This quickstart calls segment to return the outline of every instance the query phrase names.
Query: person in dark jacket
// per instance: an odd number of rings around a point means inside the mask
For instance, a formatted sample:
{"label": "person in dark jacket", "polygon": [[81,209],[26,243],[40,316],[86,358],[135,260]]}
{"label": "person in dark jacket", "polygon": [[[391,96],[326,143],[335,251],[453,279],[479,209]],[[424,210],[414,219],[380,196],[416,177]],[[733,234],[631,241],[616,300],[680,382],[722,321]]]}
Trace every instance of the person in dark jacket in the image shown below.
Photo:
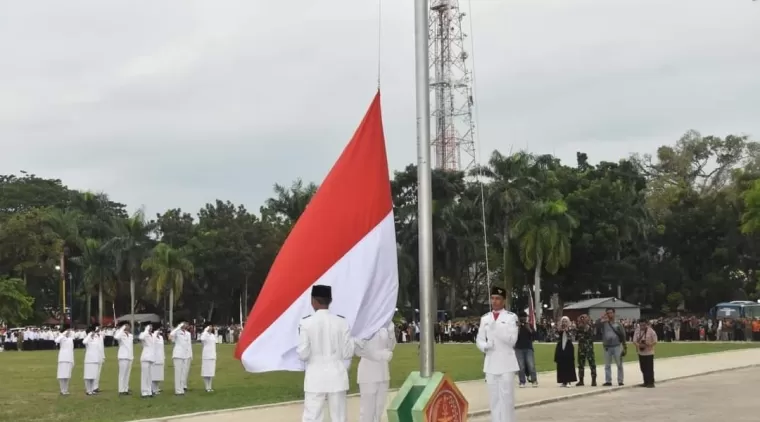
{"label": "person in dark jacket", "polygon": [[576,382],[577,378],[575,370],[575,355],[573,343],[569,333],[570,327],[570,320],[566,317],[562,317],[558,333],[559,337],[555,350],[554,362],[556,363],[557,381],[563,387],[568,387],[570,383]]}
{"label": "person in dark jacket", "polygon": [[520,388],[524,388],[527,382],[531,383],[533,387],[538,387],[533,343],[535,339],[535,332],[531,324],[527,322],[527,315],[522,314],[520,318],[520,324],[517,341],[515,345],[515,352],[519,367],[519,371],[518,375]]}

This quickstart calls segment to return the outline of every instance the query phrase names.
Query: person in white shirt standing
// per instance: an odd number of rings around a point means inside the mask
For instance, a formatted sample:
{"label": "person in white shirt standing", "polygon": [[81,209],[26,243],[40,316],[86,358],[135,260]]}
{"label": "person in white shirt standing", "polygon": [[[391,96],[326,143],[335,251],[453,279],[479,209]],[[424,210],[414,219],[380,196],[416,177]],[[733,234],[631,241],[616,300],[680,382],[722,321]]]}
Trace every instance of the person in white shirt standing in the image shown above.
{"label": "person in white shirt standing", "polygon": [[381,422],[385,410],[386,400],[390,380],[389,363],[392,358],[393,352],[396,345],[395,327],[392,320],[386,327],[382,328],[368,340],[360,340],[356,342],[356,355],[361,357],[358,367],[357,376],[360,392],[360,422]]}
{"label": "person in white shirt standing", "polygon": [[186,381],[187,371],[186,369],[189,365],[189,360],[191,357],[191,347],[192,349],[191,334],[186,330],[186,325],[183,321],[169,334],[169,338],[174,344],[172,356],[174,368],[175,395],[184,395],[186,390],[187,380]]}
{"label": "person in white shirt standing", "polygon": [[485,354],[484,371],[490,398],[491,421],[496,422],[515,422],[514,387],[514,375],[520,370],[514,349],[517,340],[519,328],[518,317],[513,313],[505,310],[506,296],[506,289],[494,286],[491,290],[491,304],[492,312],[482,315],[476,341],[477,348]]}
{"label": "person in white shirt standing", "polygon": [[93,383],[93,392],[98,393],[100,392],[99,383],[102,371],[103,364],[105,361],[105,356],[104,337],[103,333],[98,326],[94,327],[96,344],[100,352],[100,359],[98,363],[97,373]]}
{"label": "person in white shirt standing", "polygon": [[85,390],[87,395],[92,395],[96,394],[95,389],[95,381],[98,375],[98,372],[101,360],[101,352],[98,343],[97,333],[96,333],[94,328],[89,328],[83,341],[83,345],[85,346],[84,365],[84,376]]}
{"label": "person in white shirt standing", "polygon": [[118,389],[119,395],[127,395],[131,394],[129,387],[132,365],[134,356],[133,351],[134,340],[131,331],[131,327],[129,323],[123,323],[114,335],[114,340],[118,341],[118,350],[117,354],[118,364]]}
{"label": "person in white shirt standing", "polygon": [[139,339],[142,344],[142,350],[140,359],[141,369],[141,398],[148,398],[153,396],[152,371],[152,366],[155,360],[154,339],[152,332],[152,328],[151,324],[147,324],[143,330],[139,335]]}
{"label": "person in white shirt standing", "polygon": [[302,319],[299,325],[299,340],[297,348],[299,359],[305,363],[304,394],[305,392],[303,422],[322,422],[324,405],[328,402],[330,418],[331,422],[347,422],[346,411],[346,394],[349,388],[347,363],[354,355],[354,341],[351,337],[349,324],[342,316],[331,314],[328,309],[332,299],[330,286],[316,285],[312,287],[312,305],[315,313]]}
{"label": "person in white shirt standing", "polygon": [[66,326],[62,325],[60,332],[54,341],[59,345],[57,376],[60,388],[60,395],[69,396],[69,386],[74,363],[74,348],[73,337],[70,329]]}
{"label": "person in white shirt standing", "polygon": [[217,336],[213,325],[208,324],[204,329],[200,337],[200,340],[202,344],[202,356],[201,377],[203,378],[206,392],[213,392],[212,385],[213,379],[215,375],[216,361],[216,352]]}
{"label": "person in white shirt standing", "polygon": [[155,330],[153,335],[154,339],[154,352],[155,352],[151,375],[152,385],[152,390],[154,395],[160,394],[161,390],[160,387],[160,383],[164,381],[165,351],[163,334],[163,330],[158,326]]}

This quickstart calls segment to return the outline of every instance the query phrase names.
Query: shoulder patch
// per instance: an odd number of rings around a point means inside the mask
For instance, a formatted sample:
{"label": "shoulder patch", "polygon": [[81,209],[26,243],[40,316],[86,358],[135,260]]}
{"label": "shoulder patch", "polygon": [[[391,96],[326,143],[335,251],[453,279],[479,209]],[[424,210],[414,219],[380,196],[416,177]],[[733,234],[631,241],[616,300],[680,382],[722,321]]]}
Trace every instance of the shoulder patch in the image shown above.
{"label": "shoulder patch", "polygon": [[304,317],[301,319],[306,319],[311,317],[313,315],[308,315]]}
{"label": "shoulder patch", "polygon": [[344,318],[345,320],[345,317],[341,315],[337,315],[337,314],[335,315],[341,318]]}

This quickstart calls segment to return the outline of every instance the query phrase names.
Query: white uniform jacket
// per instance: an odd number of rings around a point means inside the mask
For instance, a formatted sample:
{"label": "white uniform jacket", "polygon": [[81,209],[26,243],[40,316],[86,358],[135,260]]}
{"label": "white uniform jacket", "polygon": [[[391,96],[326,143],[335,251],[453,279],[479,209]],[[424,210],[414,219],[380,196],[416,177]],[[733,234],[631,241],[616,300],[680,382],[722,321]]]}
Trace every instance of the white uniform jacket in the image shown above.
{"label": "white uniform jacket", "polygon": [[174,344],[172,355],[172,359],[190,359],[192,356],[192,345],[191,334],[187,331],[181,329],[180,325],[170,332],[169,338]]}
{"label": "white uniform jacket", "polygon": [[514,349],[517,340],[519,328],[518,317],[513,313],[502,309],[498,314],[498,319],[494,319],[494,312],[489,312],[481,317],[479,329],[476,340],[476,344],[479,350],[485,353],[484,368],[484,373],[489,374],[501,374],[513,372],[518,372],[519,368]]}
{"label": "white uniform jacket", "polygon": [[148,362],[153,363],[155,360],[155,353],[154,344],[155,340],[150,331],[146,328],[143,332],[140,333],[138,337],[142,344],[142,350],[140,360],[142,362]]}
{"label": "white uniform jacket", "polygon": [[114,335],[114,339],[118,341],[119,346],[118,347],[117,358],[120,360],[133,360],[134,357],[133,350],[134,343],[132,334],[125,331],[124,327],[121,327]]}
{"label": "white uniform jacket", "polygon": [[361,358],[358,366],[357,375],[357,383],[369,383],[390,381],[389,363],[392,358],[394,349],[396,345],[395,326],[391,321],[386,327],[382,328],[377,332],[368,340],[357,340],[355,354]]}
{"label": "white uniform jacket", "polygon": [[299,325],[299,342],[297,348],[299,359],[305,362],[304,391],[308,393],[333,393],[347,391],[349,386],[347,363],[354,355],[354,342],[350,334],[350,328],[347,322],[343,317],[331,314],[328,310],[317,310],[313,315],[303,318]]}

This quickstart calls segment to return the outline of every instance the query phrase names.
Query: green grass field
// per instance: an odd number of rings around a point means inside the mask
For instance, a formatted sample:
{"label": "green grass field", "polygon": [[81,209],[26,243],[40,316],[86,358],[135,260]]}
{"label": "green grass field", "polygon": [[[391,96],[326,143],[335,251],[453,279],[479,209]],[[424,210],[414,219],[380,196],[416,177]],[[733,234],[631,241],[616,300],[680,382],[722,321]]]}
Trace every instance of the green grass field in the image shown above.
{"label": "green grass field", "polygon": [[[100,385],[102,392],[99,396],[84,396],[83,367],[83,350],[78,350],[70,389],[72,394],[67,397],[59,396],[56,374],[57,352],[51,351],[0,353],[0,421],[39,421],[116,422],[194,412],[302,399],[302,373],[281,373],[251,374],[244,372],[240,363],[233,358],[233,345],[220,345],[218,349],[217,375],[214,382],[214,393],[205,393],[200,375],[200,347],[196,348],[189,384],[190,392],[184,397],[173,396],[173,369],[168,358],[165,374],[166,378],[163,387],[165,393],[153,399],[145,400],[139,398],[140,363],[135,360],[131,378],[133,396],[119,397],[116,392],[117,380],[116,348],[109,347]],[[457,381],[482,378],[482,355],[473,344],[453,344],[436,346],[436,368],[448,373]],[[750,343],[667,343],[658,345],[657,356],[661,358],[730,350],[758,346]],[[409,372],[418,369],[417,345],[398,345],[392,363],[392,387],[399,387]],[[536,359],[539,372],[553,370],[553,344],[545,345],[536,345]],[[352,389],[355,393],[355,365],[352,371]],[[139,357],[140,349],[137,345],[134,356]],[[597,356],[601,356],[601,347],[597,345]],[[636,359],[634,352],[627,359]],[[172,356],[167,349],[167,357]],[[547,379],[544,383],[554,382]]]}

